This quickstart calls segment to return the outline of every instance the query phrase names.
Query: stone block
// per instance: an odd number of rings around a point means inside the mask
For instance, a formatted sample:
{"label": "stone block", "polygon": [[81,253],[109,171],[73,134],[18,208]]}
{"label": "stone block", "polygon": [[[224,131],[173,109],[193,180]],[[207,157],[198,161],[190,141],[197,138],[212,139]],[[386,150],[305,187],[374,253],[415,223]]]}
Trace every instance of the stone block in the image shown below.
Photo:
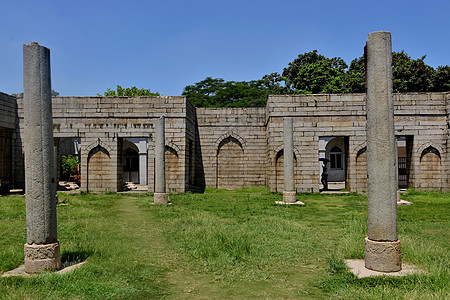
{"label": "stone block", "polygon": [[61,266],[60,249],[59,242],[47,244],[24,244],[25,266],[25,273],[37,273],[45,271],[51,271],[58,270]]}
{"label": "stone block", "polygon": [[381,242],[370,240],[369,238],[365,238],[365,267],[371,270],[382,272],[396,272],[400,271],[402,267],[401,250],[401,245],[399,240],[392,242]]}

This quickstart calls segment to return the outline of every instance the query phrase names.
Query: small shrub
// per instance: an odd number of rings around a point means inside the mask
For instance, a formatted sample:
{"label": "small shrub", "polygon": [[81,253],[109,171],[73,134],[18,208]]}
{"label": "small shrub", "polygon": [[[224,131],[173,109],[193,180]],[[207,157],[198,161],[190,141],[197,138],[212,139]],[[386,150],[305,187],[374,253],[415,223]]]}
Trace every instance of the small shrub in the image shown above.
{"label": "small shrub", "polygon": [[79,164],[80,163],[78,157],[72,155],[68,155],[66,156],[61,156],[61,178],[65,180],[68,180],[72,170],[75,164]]}

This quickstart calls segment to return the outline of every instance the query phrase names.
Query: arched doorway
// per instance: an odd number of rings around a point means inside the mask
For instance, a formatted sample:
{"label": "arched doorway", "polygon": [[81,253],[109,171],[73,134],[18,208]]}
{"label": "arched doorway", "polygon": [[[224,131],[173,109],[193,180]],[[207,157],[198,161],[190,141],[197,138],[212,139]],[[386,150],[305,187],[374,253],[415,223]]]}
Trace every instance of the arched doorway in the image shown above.
{"label": "arched doorway", "polygon": [[344,142],[344,138],[334,138],[327,143],[326,150],[326,156],[329,160],[329,168],[328,173],[329,171],[328,180],[330,182],[341,182],[345,181],[346,176],[345,163]]}
{"label": "arched doorway", "polygon": [[166,145],[165,147],[166,179],[166,190],[169,192],[176,192],[178,187],[179,181],[179,159],[177,151],[171,147]]}
{"label": "arched doorway", "polygon": [[107,150],[101,146],[97,146],[89,152],[88,159],[88,172],[87,170],[88,183],[87,190],[93,192],[102,192],[110,190],[113,182],[111,176],[111,162],[110,156]]}
{"label": "arched doorway", "polygon": [[356,192],[362,192],[367,191],[367,154],[366,147],[363,148],[357,152],[356,163]]}
{"label": "arched doorway", "polygon": [[347,173],[348,155],[349,137],[340,137],[333,136],[329,137],[319,137],[319,158],[318,165],[319,173],[318,179],[321,181],[324,170],[324,165],[326,162],[326,169],[328,174],[327,179],[329,190],[340,190],[347,187]]}
{"label": "arched doorway", "polygon": [[241,143],[236,138],[229,136],[220,142],[217,150],[216,165],[216,184],[218,188],[229,189],[235,189],[245,187],[245,185],[244,151]]}
{"label": "arched doorway", "polygon": [[439,151],[435,148],[430,146],[422,151],[420,161],[420,188],[426,190],[438,190],[442,188],[441,167],[441,157]]}

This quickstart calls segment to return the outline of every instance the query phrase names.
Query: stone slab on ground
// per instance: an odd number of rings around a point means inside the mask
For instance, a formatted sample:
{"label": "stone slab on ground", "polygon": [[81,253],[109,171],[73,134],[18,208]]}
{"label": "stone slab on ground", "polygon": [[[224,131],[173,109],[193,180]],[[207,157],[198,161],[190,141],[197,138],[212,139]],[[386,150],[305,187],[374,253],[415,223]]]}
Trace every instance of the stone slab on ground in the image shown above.
{"label": "stone slab on ground", "polygon": [[320,193],[325,194],[347,194],[350,192],[346,191],[337,190],[333,190],[327,189],[329,190],[324,190],[320,191]]}
{"label": "stone slab on ground", "polygon": [[374,276],[403,276],[421,273],[425,272],[412,265],[406,264],[402,264],[402,270],[397,272],[380,272],[371,270],[366,268],[364,259],[348,259],[344,261],[349,268],[351,273],[355,274],[358,278],[362,278]]}
{"label": "stone slab on ground", "polygon": [[411,205],[414,203],[404,200],[399,200],[401,201],[397,201],[397,206],[404,206]]}
{"label": "stone slab on ground", "polygon": [[136,184],[134,189],[128,190],[124,190],[117,193],[144,193],[149,192],[148,190],[148,186],[146,185],[142,185]]}
{"label": "stone slab on ground", "polygon": [[[35,276],[40,274],[36,273],[38,274],[30,274],[25,272],[25,265],[21,265],[15,269],[5,272],[0,276],[3,277],[10,277],[15,276],[30,277]],[[58,271],[52,272],[53,273],[60,274],[64,274],[69,272],[81,266],[85,263],[85,261],[83,262],[67,262],[63,263],[61,267]]]}
{"label": "stone slab on ground", "polygon": [[300,201],[292,202],[276,201],[274,202],[278,205],[304,205],[306,204]]}
{"label": "stone slab on ground", "polygon": [[24,194],[24,190],[22,189],[11,189],[9,192],[9,194]]}

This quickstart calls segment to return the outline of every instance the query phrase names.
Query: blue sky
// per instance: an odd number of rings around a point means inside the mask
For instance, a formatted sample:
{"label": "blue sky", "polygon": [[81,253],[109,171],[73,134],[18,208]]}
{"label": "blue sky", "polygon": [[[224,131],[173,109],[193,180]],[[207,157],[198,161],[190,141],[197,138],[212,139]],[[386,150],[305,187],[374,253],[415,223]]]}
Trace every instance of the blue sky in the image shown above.
{"label": "blue sky", "polygon": [[327,1],[262,0],[258,1],[236,0],[218,1],[210,0],[110,1],[80,0],[74,1],[0,0],[1,23],[0,28],[0,91],[8,94],[23,91],[22,62],[22,44],[35,41],[51,49],[52,87],[63,96],[93,96],[115,86],[147,88],[168,95],[180,95],[185,86],[200,81],[209,76],[238,81],[258,79],[273,72],[281,72],[298,54],[317,49],[319,53],[329,57],[342,57],[349,65],[351,60],[362,55],[368,33],[380,30],[392,31],[393,51],[405,50],[413,59],[427,54],[426,63],[434,67],[450,64],[450,0],[410,1],[363,1]]}

